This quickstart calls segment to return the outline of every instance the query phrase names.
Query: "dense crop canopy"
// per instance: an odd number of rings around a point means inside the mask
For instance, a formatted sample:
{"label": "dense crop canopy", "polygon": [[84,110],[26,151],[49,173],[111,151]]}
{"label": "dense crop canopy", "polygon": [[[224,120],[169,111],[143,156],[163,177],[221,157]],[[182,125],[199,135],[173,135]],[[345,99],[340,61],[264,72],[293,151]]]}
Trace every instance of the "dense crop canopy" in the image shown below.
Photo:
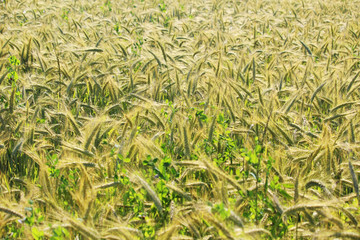
{"label": "dense crop canopy", "polygon": [[360,141],[360,2],[356,0],[301,0],[191,0],[116,0],[96,1],[80,0],[30,1],[0,0],[0,236],[6,239],[283,239],[360,239],[358,227],[360,198],[358,184]]}

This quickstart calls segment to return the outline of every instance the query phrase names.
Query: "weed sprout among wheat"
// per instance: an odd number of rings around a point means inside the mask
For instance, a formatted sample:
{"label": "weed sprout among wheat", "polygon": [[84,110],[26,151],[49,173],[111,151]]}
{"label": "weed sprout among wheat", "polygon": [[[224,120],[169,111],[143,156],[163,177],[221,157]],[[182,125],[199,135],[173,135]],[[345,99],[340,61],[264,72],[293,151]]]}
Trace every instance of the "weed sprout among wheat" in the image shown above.
{"label": "weed sprout among wheat", "polygon": [[0,134],[0,235],[2,239],[335,239],[360,239],[359,227],[360,111],[360,18],[358,1],[263,0],[255,1],[221,0],[175,0],[29,1],[2,0],[0,4]]}

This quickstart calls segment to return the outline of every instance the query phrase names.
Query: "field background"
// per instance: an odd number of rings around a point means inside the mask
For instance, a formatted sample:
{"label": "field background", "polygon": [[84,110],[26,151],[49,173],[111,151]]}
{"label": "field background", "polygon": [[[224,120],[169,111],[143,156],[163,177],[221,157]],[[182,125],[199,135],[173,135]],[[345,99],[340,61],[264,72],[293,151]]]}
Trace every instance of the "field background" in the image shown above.
{"label": "field background", "polygon": [[273,239],[360,239],[358,224],[360,199],[358,186],[360,126],[360,1],[266,0],[262,1],[208,0],[57,1],[24,1],[0,0],[0,236],[5,239]]}

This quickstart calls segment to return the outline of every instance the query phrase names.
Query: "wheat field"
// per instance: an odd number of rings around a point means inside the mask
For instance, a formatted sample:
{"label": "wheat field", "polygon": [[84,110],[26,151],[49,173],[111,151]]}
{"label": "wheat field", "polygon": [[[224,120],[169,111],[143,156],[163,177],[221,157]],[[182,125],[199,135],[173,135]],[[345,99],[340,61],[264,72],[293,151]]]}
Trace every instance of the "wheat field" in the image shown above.
{"label": "wheat field", "polygon": [[360,203],[359,186],[360,154],[360,0],[253,0],[108,0],[104,1],[68,0],[37,1],[0,0],[0,239],[185,239],[359,239]]}

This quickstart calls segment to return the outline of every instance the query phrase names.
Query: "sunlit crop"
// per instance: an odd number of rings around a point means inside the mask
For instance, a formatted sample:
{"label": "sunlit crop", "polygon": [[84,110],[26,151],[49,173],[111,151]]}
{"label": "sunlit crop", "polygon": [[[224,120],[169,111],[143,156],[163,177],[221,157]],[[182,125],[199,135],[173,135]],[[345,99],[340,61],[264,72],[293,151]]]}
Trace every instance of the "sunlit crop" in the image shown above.
{"label": "sunlit crop", "polygon": [[4,239],[204,239],[360,239],[358,224],[360,218],[358,177],[360,169],[360,2],[353,0],[250,0],[116,0],[97,1],[79,0],[33,1],[1,0],[0,5],[0,236]]}

